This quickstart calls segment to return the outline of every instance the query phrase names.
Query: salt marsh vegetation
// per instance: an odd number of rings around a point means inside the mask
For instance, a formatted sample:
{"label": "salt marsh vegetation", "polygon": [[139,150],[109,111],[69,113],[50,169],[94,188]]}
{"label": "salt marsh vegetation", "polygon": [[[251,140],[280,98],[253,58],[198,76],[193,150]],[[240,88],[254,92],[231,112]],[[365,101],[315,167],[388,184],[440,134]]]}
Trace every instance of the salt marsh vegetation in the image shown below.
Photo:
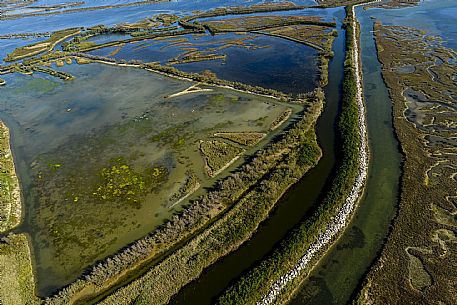
{"label": "salt marsh vegetation", "polygon": [[[417,302],[426,303],[447,302],[456,298],[455,291],[452,287],[455,276],[448,267],[456,263],[455,258],[447,252],[456,247],[455,237],[452,231],[457,226],[455,215],[457,210],[455,192],[457,186],[455,178],[457,157],[455,149],[455,134],[457,118],[455,97],[457,93],[455,83],[455,64],[457,56],[455,50],[443,46],[442,39],[416,28],[401,26],[390,26],[377,22],[374,27],[379,60],[384,64],[382,72],[392,101],[394,113],[394,126],[405,157],[399,210],[388,240],[377,263],[373,267],[367,278],[363,292],[359,296],[360,302],[371,302],[378,299],[382,299],[389,303],[400,298],[406,303]],[[398,70],[402,67],[414,67],[407,70]]]}

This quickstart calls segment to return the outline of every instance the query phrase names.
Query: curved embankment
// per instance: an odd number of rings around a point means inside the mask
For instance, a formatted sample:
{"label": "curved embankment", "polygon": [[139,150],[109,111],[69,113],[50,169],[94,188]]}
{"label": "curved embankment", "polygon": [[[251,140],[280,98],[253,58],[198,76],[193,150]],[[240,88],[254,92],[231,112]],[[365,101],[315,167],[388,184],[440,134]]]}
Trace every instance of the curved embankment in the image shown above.
{"label": "curved embankment", "polygon": [[351,8],[351,17],[352,34],[350,38],[352,41],[352,66],[354,71],[356,90],[356,99],[358,111],[359,145],[359,151],[358,162],[359,172],[350,193],[346,199],[345,203],[333,220],[329,223],[325,232],[320,234],[318,238],[310,247],[294,267],[294,268],[284,275],[271,286],[269,292],[256,304],[270,304],[274,302],[277,296],[285,286],[295,278],[299,276],[302,270],[306,269],[312,259],[323,247],[328,246],[335,237],[344,229],[352,214],[359,199],[362,195],[368,169],[368,154],[365,109],[363,98],[362,81],[359,62],[360,56],[358,40],[358,25],[355,14],[354,5]]}
{"label": "curved embankment", "polygon": [[274,250],[272,254],[249,272],[219,298],[218,304],[265,304],[280,303],[287,300],[299,284],[303,281],[314,264],[319,259],[318,254],[322,254],[343,231],[350,219],[362,193],[367,175],[368,165],[368,151],[365,112],[365,108],[362,96],[362,86],[359,60],[358,31],[353,7],[347,7],[346,25],[347,29],[347,49],[345,67],[345,78],[343,86],[343,96],[342,111],[339,121],[339,131],[342,143],[342,149],[343,159],[335,178],[332,186],[324,201],[313,216],[302,223]]}

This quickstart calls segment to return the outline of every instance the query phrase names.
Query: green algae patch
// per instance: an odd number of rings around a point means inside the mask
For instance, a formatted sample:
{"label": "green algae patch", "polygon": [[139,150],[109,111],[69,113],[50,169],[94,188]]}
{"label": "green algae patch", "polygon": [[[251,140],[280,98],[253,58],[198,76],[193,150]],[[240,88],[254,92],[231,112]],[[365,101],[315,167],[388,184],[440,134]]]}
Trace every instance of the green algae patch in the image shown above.
{"label": "green algae patch", "polygon": [[168,172],[167,168],[161,167],[152,167],[148,168],[142,172],[135,171],[131,166],[127,164],[123,158],[118,158],[109,166],[102,169],[99,174],[101,180],[93,194],[96,198],[108,201],[123,201],[129,203],[136,203],[143,199],[150,190],[158,187],[167,180]]}
{"label": "green algae patch", "polygon": [[22,93],[26,91],[34,91],[42,93],[47,93],[53,90],[60,85],[59,84],[58,82],[42,78],[34,78],[29,81],[22,87],[18,88],[14,91],[19,94]]}

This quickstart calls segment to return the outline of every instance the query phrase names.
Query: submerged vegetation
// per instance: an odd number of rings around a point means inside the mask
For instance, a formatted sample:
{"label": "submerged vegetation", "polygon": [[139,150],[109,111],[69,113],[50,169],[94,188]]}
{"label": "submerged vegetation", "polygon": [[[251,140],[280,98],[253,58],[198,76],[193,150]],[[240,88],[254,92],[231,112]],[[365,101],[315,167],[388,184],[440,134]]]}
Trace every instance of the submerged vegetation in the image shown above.
{"label": "submerged vegetation", "polygon": [[137,203],[152,190],[157,188],[167,179],[168,171],[165,167],[153,167],[147,168],[141,173],[137,172],[121,157],[113,160],[109,166],[101,169],[99,176],[100,178],[100,182],[93,193],[94,196],[105,201],[118,201],[130,203]]}

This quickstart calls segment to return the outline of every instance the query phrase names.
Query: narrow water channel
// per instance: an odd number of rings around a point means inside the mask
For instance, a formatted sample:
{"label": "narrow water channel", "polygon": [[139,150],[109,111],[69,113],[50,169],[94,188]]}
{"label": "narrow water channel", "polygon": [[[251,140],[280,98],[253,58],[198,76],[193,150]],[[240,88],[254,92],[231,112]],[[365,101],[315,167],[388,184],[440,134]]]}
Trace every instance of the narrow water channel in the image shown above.
{"label": "narrow water channel", "polygon": [[171,300],[170,304],[197,304],[202,305],[211,304],[217,296],[242,274],[269,253],[276,243],[280,241],[288,231],[303,219],[314,205],[319,201],[335,165],[335,125],[341,97],[341,86],[343,70],[345,32],[341,27],[341,23],[344,13],[342,9],[336,14],[338,19],[338,28],[339,34],[334,43],[333,49],[335,56],[329,64],[329,85],[325,88],[326,102],[323,113],[320,118],[317,125],[317,134],[320,145],[324,153],[318,165],[310,171],[280,199],[275,209],[267,220],[261,224],[252,238],[238,249],[206,269],[200,277],[186,286]]}
{"label": "narrow water channel", "polygon": [[356,13],[361,25],[361,45],[364,85],[364,91],[367,113],[367,120],[370,151],[370,158],[369,175],[364,195],[353,220],[349,225],[344,234],[326,255],[296,296],[289,304],[345,304],[349,302],[358,285],[373,262],[381,248],[390,224],[395,212],[395,206],[398,198],[401,161],[401,156],[398,149],[398,144],[392,128],[392,117],[391,104],[386,87],[382,78],[380,64],[376,56],[376,49],[373,37],[373,23],[368,14],[359,8]]}

